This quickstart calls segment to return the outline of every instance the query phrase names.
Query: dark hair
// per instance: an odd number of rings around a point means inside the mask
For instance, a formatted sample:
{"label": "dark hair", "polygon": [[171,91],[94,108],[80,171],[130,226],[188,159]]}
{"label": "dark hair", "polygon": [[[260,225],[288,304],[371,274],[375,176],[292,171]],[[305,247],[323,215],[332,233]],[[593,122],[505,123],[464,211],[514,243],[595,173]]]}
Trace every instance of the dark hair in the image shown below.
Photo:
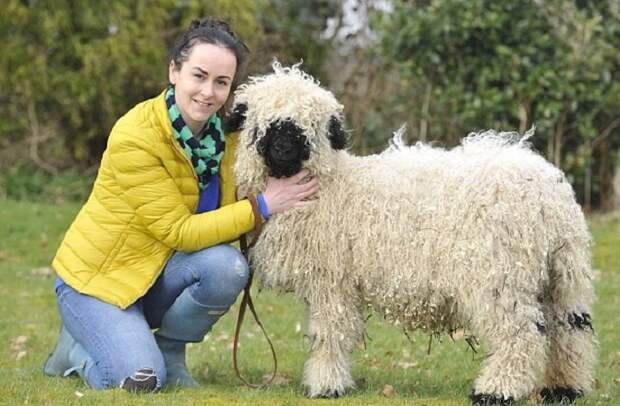
{"label": "dark hair", "polygon": [[233,81],[233,89],[236,86],[240,71],[245,67],[246,58],[249,51],[248,47],[240,40],[237,37],[228,24],[222,21],[207,17],[201,20],[193,20],[189,27],[177,41],[170,55],[169,61],[174,63],[177,68],[180,68],[183,63],[188,60],[191,51],[194,45],[202,43],[206,43],[215,45],[231,50],[235,56],[237,63],[237,67]]}

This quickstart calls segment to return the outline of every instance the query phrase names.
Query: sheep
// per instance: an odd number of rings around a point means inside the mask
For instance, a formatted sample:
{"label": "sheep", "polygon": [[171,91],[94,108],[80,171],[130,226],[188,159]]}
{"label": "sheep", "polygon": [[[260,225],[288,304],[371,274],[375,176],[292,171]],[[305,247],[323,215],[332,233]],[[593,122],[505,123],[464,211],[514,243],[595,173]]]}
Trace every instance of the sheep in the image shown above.
{"label": "sheep", "polygon": [[356,156],[346,150],[347,133],[343,129],[343,107],[333,95],[297,65],[285,68],[276,62],[272,73],[252,78],[235,92],[231,121],[240,134],[234,169],[240,196],[262,190],[269,176],[286,177],[305,167],[321,186],[311,206],[271,216],[248,258],[262,287],[292,292],[307,305],[310,348],[302,376],[307,397],[339,397],[356,386],[351,374],[351,353],[365,335],[365,314],[370,308],[405,329],[440,333],[465,328],[487,344],[489,352],[470,396],[473,404],[508,404],[536,393],[545,401],[570,401],[591,391],[597,346],[590,311],[594,298],[589,232],[583,214],[563,173],[531,149],[525,135],[488,131],[467,135],[459,146],[449,150],[422,144],[405,146],[398,132],[389,148],[377,155]]}

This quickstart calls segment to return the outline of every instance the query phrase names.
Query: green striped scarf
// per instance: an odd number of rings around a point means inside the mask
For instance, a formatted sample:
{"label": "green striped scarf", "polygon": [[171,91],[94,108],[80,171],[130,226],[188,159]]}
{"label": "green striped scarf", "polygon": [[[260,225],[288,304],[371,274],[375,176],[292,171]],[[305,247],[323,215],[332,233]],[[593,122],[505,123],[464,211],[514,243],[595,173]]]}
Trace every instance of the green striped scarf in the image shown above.
{"label": "green striped scarf", "polygon": [[218,173],[221,160],[223,156],[225,147],[225,142],[220,120],[215,113],[208,120],[203,130],[203,136],[200,140],[196,139],[191,131],[184,121],[175,103],[174,90],[174,86],[169,86],[165,95],[166,104],[168,109],[168,114],[172,124],[173,134],[191,161],[198,178],[200,190],[202,191],[206,189],[212,177]]}

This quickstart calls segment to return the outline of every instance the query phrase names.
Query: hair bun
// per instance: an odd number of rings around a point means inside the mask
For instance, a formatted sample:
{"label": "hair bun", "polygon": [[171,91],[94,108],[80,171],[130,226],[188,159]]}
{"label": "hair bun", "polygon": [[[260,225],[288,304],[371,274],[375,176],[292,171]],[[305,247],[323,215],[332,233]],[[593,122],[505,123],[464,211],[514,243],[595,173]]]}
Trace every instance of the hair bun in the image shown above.
{"label": "hair bun", "polygon": [[230,27],[229,24],[223,21],[207,17],[201,21],[199,26],[202,27],[223,31],[230,35],[231,37],[236,38],[235,34]]}
{"label": "hair bun", "polygon": [[188,26],[188,31],[190,31],[199,28],[201,24],[201,21],[195,19],[191,21],[189,27]]}

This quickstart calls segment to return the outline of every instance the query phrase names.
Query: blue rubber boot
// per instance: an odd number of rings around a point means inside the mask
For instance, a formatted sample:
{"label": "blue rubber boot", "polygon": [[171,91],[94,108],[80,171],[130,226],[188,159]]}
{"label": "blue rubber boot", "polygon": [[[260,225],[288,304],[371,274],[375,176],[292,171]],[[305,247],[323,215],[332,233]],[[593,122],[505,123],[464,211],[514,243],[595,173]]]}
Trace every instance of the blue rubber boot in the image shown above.
{"label": "blue rubber boot", "polygon": [[95,362],[86,351],[79,343],[76,343],[70,351],[68,359],[70,366],[67,370],[64,371],[63,376],[68,376],[74,373],[76,373],[81,377],[83,381],[87,383],[91,386],[87,378],[90,370],[95,364]]}
{"label": "blue rubber boot", "polygon": [[177,298],[173,304],[164,315],[159,329],[155,334],[156,341],[163,355],[167,372],[167,385],[173,386],[194,387],[200,386],[192,377],[187,368],[185,359],[186,347],[187,342],[201,342],[206,334],[220,317],[228,310],[229,306],[207,306],[197,303],[186,288]]}
{"label": "blue rubber boot", "polygon": [[69,333],[63,323],[56,346],[45,362],[43,370],[45,375],[52,376],[63,376],[65,372],[72,367],[72,366],[69,360],[69,354],[72,349],[77,343]]}
{"label": "blue rubber boot", "polygon": [[58,341],[54,350],[49,356],[44,365],[44,373],[49,376],[60,376],[65,377],[77,372],[86,383],[86,376],[89,370],[95,363],[82,346],[74,340],[63,324],[60,332]]}

